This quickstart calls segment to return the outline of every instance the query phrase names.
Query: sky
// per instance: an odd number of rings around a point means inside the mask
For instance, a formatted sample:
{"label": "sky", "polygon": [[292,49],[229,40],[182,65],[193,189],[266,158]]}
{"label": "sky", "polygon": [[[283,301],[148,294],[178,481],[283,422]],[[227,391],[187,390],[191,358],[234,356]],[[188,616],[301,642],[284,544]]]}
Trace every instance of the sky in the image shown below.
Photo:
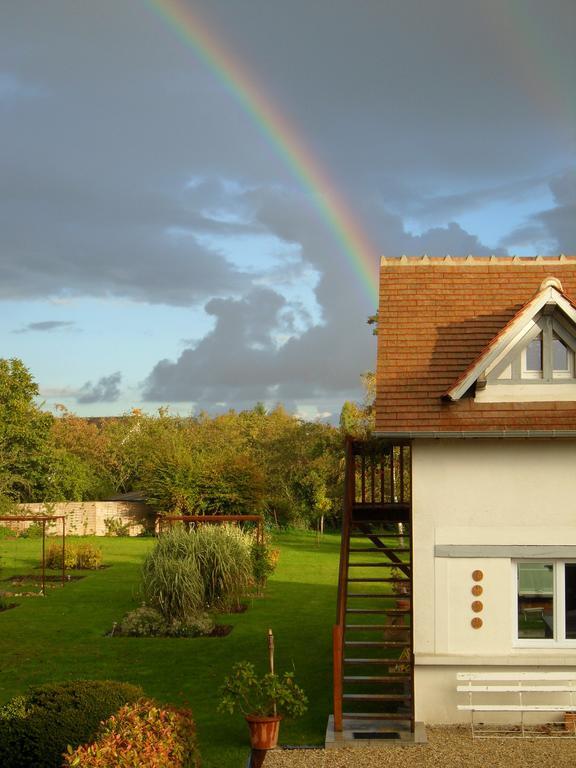
{"label": "sky", "polygon": [[375,366],[375,340],[366,321],[375,310],[379,256],[576,253],[576,3],[563,0],[185,0],[0,0],[0,357],[22,359],[38,383],[45,409],[60,403],[80,415],[110,415],[168,405],[173,413],[218,412],[280,402],[301,417],[337,421],[344,399],[361,400],[360,373]]}

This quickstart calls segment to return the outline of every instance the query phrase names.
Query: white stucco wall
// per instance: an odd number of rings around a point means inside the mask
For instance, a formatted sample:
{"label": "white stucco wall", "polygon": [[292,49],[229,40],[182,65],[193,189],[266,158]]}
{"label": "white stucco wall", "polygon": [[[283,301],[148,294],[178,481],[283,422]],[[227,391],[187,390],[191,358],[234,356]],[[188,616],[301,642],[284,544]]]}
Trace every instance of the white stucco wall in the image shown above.
{"label": "white stucco wall", "polygon": [[[494,556],[494,546],[550,545],[552,553],[557,546],[576,546],[576,440],[477,440],[415,440],[413,447],[414,592],[414,645],[416,660],[416,709],[418,718],[428,722],[455,722],[459,719],[456,707],[455,672],[479,666],[498,668],[511,665],[527,669],[538,666],[552,669],[559,665],[576,666],[576,648],[515,648],[516,599],[512,556]],[[459,557],[457,548],[471,545],[491,547],[491,556]],[[474,570],[483,571],[483,594],[477,598],[471,594]],[[482,600],[483,610],[475,614],[470,606],[474,600]],[[471,620],[476,616],[482,618],[483,627],[472,629]]]}

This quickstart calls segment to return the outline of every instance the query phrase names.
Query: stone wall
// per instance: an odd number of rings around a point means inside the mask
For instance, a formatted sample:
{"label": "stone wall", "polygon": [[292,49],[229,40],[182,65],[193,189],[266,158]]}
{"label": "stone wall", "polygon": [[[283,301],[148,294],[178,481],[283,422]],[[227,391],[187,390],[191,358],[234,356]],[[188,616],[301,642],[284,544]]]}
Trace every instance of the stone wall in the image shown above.
{"label": "stone wall", "polygon": [[[66,533],[70,535],[90,535],[105,536],[109,531],[111,526],[118,525],[128,525],[128,535],[133,536],[140,535],[145,532],[154,532],[155,514],[151,507],[141,501],[87,501],[83,502],[64,502],[52,503],[46,506],[42,503],[31,503],[19,505],[21,515],[66,515]],[[58,520],[47,527],[47,533],[51,535],[62,535],[62,521]],[[16,530],[23,530],[33,523],[25,522],[18,522],[10,523],[2,522],[0,525],[9,525]]]}

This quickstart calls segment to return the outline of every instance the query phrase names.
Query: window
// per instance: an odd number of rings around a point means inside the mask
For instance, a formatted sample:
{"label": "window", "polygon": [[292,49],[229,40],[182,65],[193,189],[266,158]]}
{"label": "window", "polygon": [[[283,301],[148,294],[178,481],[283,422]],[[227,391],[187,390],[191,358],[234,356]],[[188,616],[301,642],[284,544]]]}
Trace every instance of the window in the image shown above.
{"label": "window", "polygon": [[576,562],[546,561],[535,561],[516,562],[517,635],[518,645],[576,645]]}
{"label": "window", "polygon": [[[576,339],[571,331],[559,319],[552,316],[542,316],[536,323],[532,331],[528,335],[528,341],[523,348],[520,358],[517,363],[511,360],[509,369],[504,369],[502,365],[498,366],[498,377],[500,381],[513,378],[531,381],[537,380],[550,383],[563,379],[573,379],[575,375],[575,368],[574,361],[575,357]],[[516,374],[514,370],[516,364]]]}

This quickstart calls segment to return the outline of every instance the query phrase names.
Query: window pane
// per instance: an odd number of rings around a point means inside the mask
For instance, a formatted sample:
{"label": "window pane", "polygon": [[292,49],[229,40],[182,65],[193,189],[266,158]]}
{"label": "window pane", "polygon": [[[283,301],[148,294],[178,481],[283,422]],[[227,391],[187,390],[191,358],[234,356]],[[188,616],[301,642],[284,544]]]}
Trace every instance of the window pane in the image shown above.
{"label": "window pane", "polygon": [[553,638],[553,621],[554,603],[553,598],[554,586],[554,571],[552,563],[518,563],[518,637],[522,639]]}
{"label": "window pane", "polygon": [[526,371],[542,371],[542,335],[540,334],[537,338],[531,341],[526,348]]}
{"label": "window pane", "polygon": [[565,633],[566,639],[576,639],[576,562],[575,563],[565,564],[565,608],[566,612]]}
{"label": "window pane", "polygon": [[553,369],[556,371],[567,371],[569,367],[568,364],[568,348],[559,338],[555,337],[553,339]]}

